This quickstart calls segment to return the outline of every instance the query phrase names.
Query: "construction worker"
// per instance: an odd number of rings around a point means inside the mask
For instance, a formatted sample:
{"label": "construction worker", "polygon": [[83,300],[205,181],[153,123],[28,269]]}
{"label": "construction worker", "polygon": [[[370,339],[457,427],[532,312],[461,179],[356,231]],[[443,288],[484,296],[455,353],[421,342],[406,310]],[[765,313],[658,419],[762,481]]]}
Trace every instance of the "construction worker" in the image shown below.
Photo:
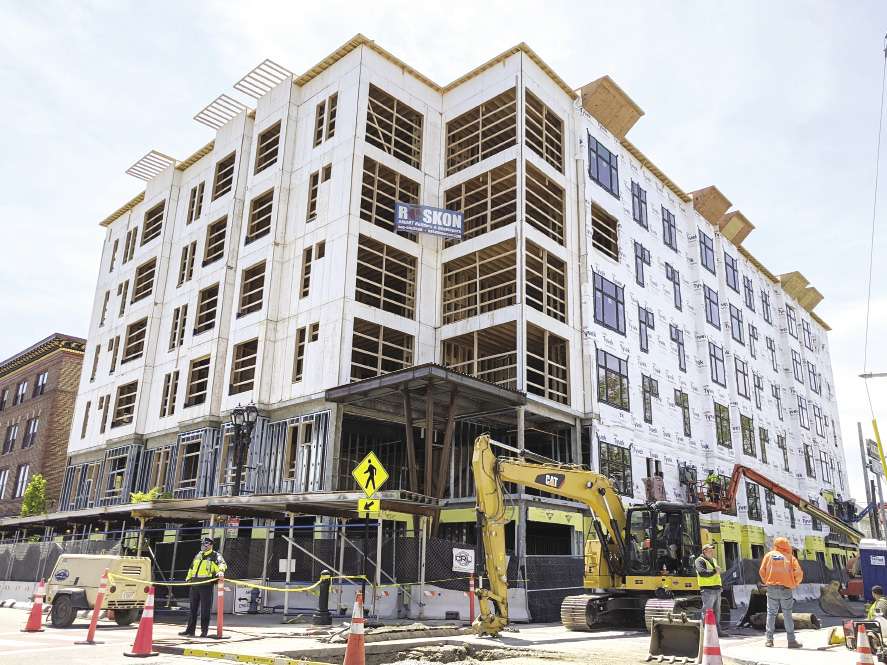
{"label": "construction worker", "polygon": [[767,590],[766,647],[772,647],[777,614],[782,611],[788,642],[787,646],[792,650],[803,647],[795,638],[792,613],[794,602],[793,591],[803,580],[803,571],[793,552],[789,541],[784,537],[776,537],[773,542],[773,549],[764,556],[759,571],[760,578]]}
{"label": "construction worker", "polygon": [[201,549],[195,556],[186,576],[186,581],[193,582],[204,582],[200,584],[194,584],[189,588],[190,612],[189,620],[186,629],[178,635],[185,636],[195,636],[198,607],[200,611],[201,629],[201,637],[206,637],[208,633],[210,615],[212,604],[212,597],[215,585],[204,580],[223,577],[227,567],[222,555],[215,551],[213,539],[209,537],[203,537],[201,543]]}
{"label": "construction worker", "polygon": [[871,589],[873,600],[869,606],[867,612],[867,619],[872,620],[879,614],[887,619],[887,598],[884,597],[883,588],[879,585],[874,585]]}
{"label": "construction worker", "polygon": [[703,606],[703,619],[707,609],[713,610],[719,634],[723,634],[720,627],[720,619],[722,584],[719,565],[715,558],[715,546],[710,542],[703,545],[701,555],[695,559],[694,563]]}

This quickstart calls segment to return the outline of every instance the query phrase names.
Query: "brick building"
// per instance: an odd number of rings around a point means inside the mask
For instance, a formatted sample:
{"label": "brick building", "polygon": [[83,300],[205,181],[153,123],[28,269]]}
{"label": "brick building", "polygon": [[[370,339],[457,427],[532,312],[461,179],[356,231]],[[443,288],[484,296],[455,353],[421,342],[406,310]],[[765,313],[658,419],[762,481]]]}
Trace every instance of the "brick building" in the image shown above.
{"label": "brick building", "polygon": [[47,496],[50,510],[56,507],[66,461],[66,452],[86,340],[76,337],[55,333],[0,363],[0,470],[0,516],[20,514],[22,495],[33,474],[42,473],[47,481]]}

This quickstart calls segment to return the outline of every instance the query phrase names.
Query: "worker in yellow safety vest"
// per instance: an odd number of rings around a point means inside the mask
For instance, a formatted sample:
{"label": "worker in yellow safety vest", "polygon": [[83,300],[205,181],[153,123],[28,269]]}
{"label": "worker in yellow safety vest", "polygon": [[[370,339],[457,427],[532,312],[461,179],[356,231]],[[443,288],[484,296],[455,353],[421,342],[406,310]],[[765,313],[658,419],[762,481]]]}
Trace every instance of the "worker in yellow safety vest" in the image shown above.
{"label": "worker in yellow safety vest", "polygon": [[703,545],[701,555],[695,559],[694,565],[697,575],[697,580],[701,595],[703,610],[703,620],[707,609],[712,609],[718,626],[719,634],[724,635],[720,628],[720,616],[722,585],[719,565],[714,557],[715,549],[713,543],[707,543]]}
{"label": "worker in yellow safety vest", "polygon": [[879,585],[874,585],[871,589],[871,593],[873,600],[868,608],[866,618],[872,621],[879,614],[885,618],[887,618],[887,598],[884,597],[883,588]]}
{"label": "worker in yellow safety vest", "polygon": [[201,548],[195,556],[186,576],[186,581],[205,583],[192,585],[189,590],[190,610],[189,620],[186,629],[179,634],[185,636],[195,636],[198,609],[200,610],[201,628],[201,637],[207,637],[214,585],[204,580],[223,577],[227,569],[227,565],[222,555],[213,549],[214,544],[212,538],[204,537],[201,542]]}

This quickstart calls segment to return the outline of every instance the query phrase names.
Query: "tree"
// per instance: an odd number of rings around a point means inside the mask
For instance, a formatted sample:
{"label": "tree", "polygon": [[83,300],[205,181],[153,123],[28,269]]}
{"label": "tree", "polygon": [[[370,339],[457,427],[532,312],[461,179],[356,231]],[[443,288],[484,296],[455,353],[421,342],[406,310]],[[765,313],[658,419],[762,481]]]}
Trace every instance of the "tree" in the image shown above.
{"label": "tree", "polygon": [[46,481],[42,474],[35,474],[28,483],[23,496],[21,512],[21,516],[30,516],[46,513]]}

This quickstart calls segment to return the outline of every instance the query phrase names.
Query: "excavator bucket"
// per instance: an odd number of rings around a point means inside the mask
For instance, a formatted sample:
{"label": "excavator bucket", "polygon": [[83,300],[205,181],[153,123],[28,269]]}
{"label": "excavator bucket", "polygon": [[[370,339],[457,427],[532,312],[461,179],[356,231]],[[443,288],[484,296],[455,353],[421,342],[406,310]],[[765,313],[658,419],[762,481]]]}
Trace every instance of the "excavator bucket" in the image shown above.
{"label": "excavator bucket", "polygon": [[651,628],[651,639],[647,661],[670,662],[683,662],[688,663],[696,661],[699,653],[701,634],[701,622],[687,619],[686,615],[682,613],[676,616],[670,615],[665,619],[654,619]]}
{"label": "excavator bucket", "polygon": [[840,593],[840,582],[833,581],[828,584],[820,586],[820,594],[819,603],[820,607],[825,614],[829,616],[848,618],[858,616],[858,615],[850,606],[845,599]]}

